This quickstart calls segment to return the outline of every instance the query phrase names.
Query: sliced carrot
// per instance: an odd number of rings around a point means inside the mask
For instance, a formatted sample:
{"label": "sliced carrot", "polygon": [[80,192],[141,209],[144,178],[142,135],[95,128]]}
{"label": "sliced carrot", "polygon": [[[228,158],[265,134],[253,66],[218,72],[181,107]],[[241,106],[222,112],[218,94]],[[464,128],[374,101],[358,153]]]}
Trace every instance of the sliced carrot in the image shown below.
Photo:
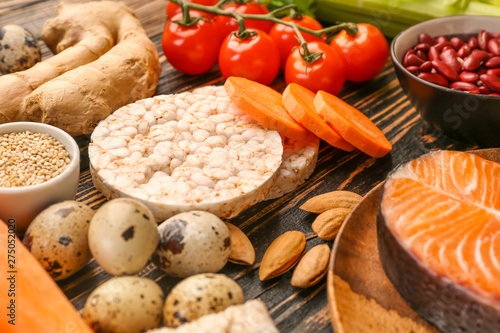
{"label": "sliced carrot", "polygon": [[282,101],[287,111],[294,119],[320,138],[335,147],[348,151],[353,151],[355,147],[342,138],[337,132],[320,117],[315,108],[313,103],[314,103],[315,94],[310,90],[296,83],[290,83],[286,88],[283,93]]}
{"label": "sliced carrot", "polygon": [[372,157],[381,157],[387,154],[392,148],[391,144],[377,126],[365,115],[360,111],[337,97],[324,91],[318,91],[314,100],[314,106],[321,117],[343,138],[357,148]]}
{"label": "sliced carrot", "polygon": [[282,95],[278,92],[271,88],[262,84],[240,77],[229,77],[226,81],[224,85],[227,94],[233,103],[261,124],[270,129],[275,130],[287,137],[299,140],[306,140],[311,134],[307,129],[293,119],[286,110],[282,102]]}
{"label": "sliced carrot", "polygon": [[[0,323],[0,332],[5,333],[17,332],[30,333],[48,332],[53,333],[92,333],[93,331],[88,327],[75,308],[50,276],[18,238],[14,239],[6,224],[0,220],[0,259],[2,270],[0,278],[0,305],[2,316]],[[9,248],[16,250],[8,253]]]}

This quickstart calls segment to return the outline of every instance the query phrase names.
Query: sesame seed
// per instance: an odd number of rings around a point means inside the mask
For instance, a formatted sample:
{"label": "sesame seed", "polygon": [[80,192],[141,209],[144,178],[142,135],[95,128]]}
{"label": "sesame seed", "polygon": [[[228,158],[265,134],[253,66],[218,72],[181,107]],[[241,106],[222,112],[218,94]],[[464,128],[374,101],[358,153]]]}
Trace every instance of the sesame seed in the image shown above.
{"label": "sesame seed", "polygon": [[55,177],[61,173],[69,166],[70,162],[69,154],[61,143],[46,133],[33,133],[28,131],[0,135],[0,187],[21,187],[43,183]]}

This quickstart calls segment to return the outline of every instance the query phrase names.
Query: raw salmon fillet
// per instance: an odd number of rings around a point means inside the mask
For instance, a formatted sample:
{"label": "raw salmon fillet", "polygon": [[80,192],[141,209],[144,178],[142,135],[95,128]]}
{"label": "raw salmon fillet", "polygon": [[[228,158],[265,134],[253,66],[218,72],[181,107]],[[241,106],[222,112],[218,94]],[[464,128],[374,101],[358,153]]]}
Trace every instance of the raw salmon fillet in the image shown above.
{"label": "raw salmon fillet", "polygon": [[500,297],[500,164],[490,161],[469,153],[453,151],[438,151],[421,157],[403,165],[390,174],[386,182],[381,203],[381,210],[388,228],[404,249],[413,255],[424,268],[461,286],[484,298],[498,301]]}

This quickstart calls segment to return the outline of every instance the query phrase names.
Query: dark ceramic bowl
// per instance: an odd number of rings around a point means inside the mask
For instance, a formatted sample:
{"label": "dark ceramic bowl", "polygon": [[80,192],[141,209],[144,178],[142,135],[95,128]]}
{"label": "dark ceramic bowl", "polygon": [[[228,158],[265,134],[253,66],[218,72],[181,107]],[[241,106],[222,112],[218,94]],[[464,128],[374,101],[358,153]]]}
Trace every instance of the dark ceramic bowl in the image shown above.
{"label": "dark ceramic bowl", "polygon": [[421,22],[399,33],[393,40],[391,44],[391,55],[396,73],[403,90],[424,120],[434,127],[437,136],[443,133],[452,138],[486,147],[500,147],[500,97],[484,95],[476,95],[446,88],[423,80],[406,70],[402,64],[404,56],[408,50],[414,47],[418,42],[418,34],[426,33],[434,37],[442,35],[449,36],[477,34],[480,30],[484,29],[490,32],[500,32],[500,17],[478,16],[451,16]]}

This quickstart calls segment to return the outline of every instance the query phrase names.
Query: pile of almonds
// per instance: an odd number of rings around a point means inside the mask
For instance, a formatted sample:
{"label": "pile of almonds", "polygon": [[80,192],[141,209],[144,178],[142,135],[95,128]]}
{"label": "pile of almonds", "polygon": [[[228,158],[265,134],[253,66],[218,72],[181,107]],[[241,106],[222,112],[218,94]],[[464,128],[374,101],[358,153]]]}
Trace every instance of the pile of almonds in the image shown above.
{"label": "pile of almonds", "polygon": [[[316,245],[306,253],[306,237],[301,231],[287,231],[275,239],[267,249],[262,259],[259,272],[259,279],[263,281],[277,277],[287,272],[296,266],[292,276],[291,284],[296,287],[305,288],[310,287],[318,283],[327,273],[330,255],[330,247],[327,243]],[[355,193],[347,191],[335,191],[316,196],[305,202],[299,209],[312,213],[318,214],[312,225],[312,229],[320,239],[329,241],[334,239],[337,235],[343,222],[363,197]]]}

